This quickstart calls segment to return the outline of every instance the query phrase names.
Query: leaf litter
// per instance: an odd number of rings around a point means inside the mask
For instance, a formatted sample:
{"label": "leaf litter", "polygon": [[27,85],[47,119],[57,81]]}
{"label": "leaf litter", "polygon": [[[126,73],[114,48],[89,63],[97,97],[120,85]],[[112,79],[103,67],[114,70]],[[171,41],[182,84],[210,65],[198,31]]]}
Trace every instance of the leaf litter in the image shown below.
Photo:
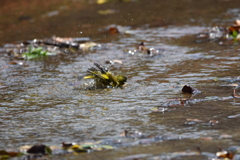
{"label": "leaf litter", "polygon": [[52,38],[40,39],[36,39],[29,41],[25,41],[19,44],[10,44],[6,45],[2,48],[3,52],[6,52],[11,57],[21,59],[33,59],[40,58],[45,56],[49,56],[63,54],[69,54],[79,52],[86,52],[94,50],[101,49],[102,47],[101,45],[90,40],[90,38],[86,37],[75,37],[77,38],[65,37],[67,38],[53,36]]}
{"label": "leaf litter", "polygon": [[203,33],[198,34],[196,42],[199,43],[208,42],[209,40],[214,42],[218,42],[219,45],[226,45],[226,46],[238,44],[240,39],[240,20],[238,19],[236,19],[232,25],[226,27],[222,26],[215,26],[210,29],[210,30]]}

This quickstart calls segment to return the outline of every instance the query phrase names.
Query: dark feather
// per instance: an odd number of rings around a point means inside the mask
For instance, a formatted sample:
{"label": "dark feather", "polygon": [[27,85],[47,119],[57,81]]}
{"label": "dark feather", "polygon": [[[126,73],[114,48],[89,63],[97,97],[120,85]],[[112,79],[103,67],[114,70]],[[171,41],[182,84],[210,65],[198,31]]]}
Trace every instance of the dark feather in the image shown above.
{"label": "dark feather", "polygon": [[99,70],[93,67],[90,68],[86,71],[88,72],[92,73],[90,72],[95,72]]}
{"label": "dark feather", "polygon": [[103,66],[100,65],[96,63],[93,64],[100,70],[102,74],[106,74],[108,71],[108,69],[103,67]]}

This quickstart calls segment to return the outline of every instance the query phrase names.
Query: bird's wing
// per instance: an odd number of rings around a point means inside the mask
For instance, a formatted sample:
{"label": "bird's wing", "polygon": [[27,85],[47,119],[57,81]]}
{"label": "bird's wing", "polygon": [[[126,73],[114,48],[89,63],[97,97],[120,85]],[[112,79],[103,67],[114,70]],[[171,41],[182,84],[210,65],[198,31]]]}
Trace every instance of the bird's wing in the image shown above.
{"label": "bird's wing", "polygon": [[105,74],[109,71],[107,70],[109,69],[105,68],[97,63],[94,63],[95,66],[100,70],[102,74]]}
{"label": "bird's wing", "polygon": [[109,79],[111,82],[113,87],[117,86],[118,84],[118,82],[114,75],[110,72],[108,71],[106,74]]}

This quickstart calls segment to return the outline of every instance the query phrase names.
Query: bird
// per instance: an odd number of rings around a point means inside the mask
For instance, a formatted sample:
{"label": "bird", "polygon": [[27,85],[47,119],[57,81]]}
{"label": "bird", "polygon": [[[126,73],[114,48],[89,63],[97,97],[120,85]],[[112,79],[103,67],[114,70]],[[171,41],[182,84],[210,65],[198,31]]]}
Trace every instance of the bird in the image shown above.
{"label": "bird", "polygon": [[114,76],[114,74],[109,71],[108,68],[106,68],[97,63],[94,63],[95,67],[92,67],[87,70],[87,74],[84,77],[84,79],[94,79],[95,83],[95,86],[98,88],[103,88],[114,87],[112,88],[122,87],[126,84],[127,78],[127,77],[122,75],[118,75]]}

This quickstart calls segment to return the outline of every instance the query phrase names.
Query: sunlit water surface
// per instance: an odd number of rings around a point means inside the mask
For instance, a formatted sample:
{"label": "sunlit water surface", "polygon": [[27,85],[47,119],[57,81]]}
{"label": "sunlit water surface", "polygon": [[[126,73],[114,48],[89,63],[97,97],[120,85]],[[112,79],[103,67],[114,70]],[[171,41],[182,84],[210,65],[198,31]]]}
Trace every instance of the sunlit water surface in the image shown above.
{"label": "sunlit water surface", "polygon": [[[173,38],[176,39],[199,32],[207,28],[185,26],[179,27],[172,26],[168,28],[158,28],[143,30],[135,30],[134,34],[123,36],[118,40],[107,44],[103,44],[107,49],[99,50],[86,54],[73,55],[71,58],[67,58],[60,62],[49,61],[55,57],[49,57],[44,61],[24,61],[22,65],[17,66],[5,64],[1,65],[1,72],[0,83],[2,84],[0,110],[1,118],[0,129],[1,148],[10,147],[17,147],[27,144],[41,143],[52,145],[60,143],[64,141],[73,141],[77,142],[82,141],[106,139],[119,136],[122,131],[127,130],[136,130],[148,135],[176,135],[191,138],[198,138],[202,136],[211,136],[218,134],[218,130],[203,127],[182,126],[187,118],[197,118],[207,121],[220,118],[208,117],[205,114],[206,110],[199,110],[197,115],[193,115],[196,111],[191,111],[191,104],[181,107],[171,107],[169,99],[184,97],[181,93],[181,88],[186,84],[197,87],[203,88],[199,98],[204,98],[208,96],[219,96],[215,91],[213,95],[208,92],[211,87],[219,89],[220,85],[227,85],[234,74],[230,74],[228,70],[237,70],[233,67],[238,67],[239,59],[235,57],[239,55],[239,50],[229,56],[220,50],[216,53],[208,52],[203,52],[199,49],[165,43]],[[109,67],[112,72],[116,74],[120,73],[128,77],[128,85],[123,88],[115,89],[93,90],[85,90],[81,89],[82,84],[87,81],[76,77],[83,75],[88,68],[95,62],[105,65],[105,60],[119,59],[123,61],[122,65],[116,64]],[[160,51],[158,55],[150,56],[142,54],[131,55],[124,52],[124,49],[135,50],[134,46],[143,40],[147,46],[159,49]],[[157,113],[153,113],[151,108],[159,106],[169,108],[171,112]],[[182,109],[189,113],[188,116],[180,114]],[[229,96],[228,105],[232,105],[234,101]],[[220,95],[227,97],[232,94]],[[210,88],[204,88],[205,84]],[[231,93],[231,87],[229,87],[229,93]],[[217,76],[218,80],[214,81]],[[234,105],[233,108],[238,107]],[[185,107],[190,108],[186,110]]]}

